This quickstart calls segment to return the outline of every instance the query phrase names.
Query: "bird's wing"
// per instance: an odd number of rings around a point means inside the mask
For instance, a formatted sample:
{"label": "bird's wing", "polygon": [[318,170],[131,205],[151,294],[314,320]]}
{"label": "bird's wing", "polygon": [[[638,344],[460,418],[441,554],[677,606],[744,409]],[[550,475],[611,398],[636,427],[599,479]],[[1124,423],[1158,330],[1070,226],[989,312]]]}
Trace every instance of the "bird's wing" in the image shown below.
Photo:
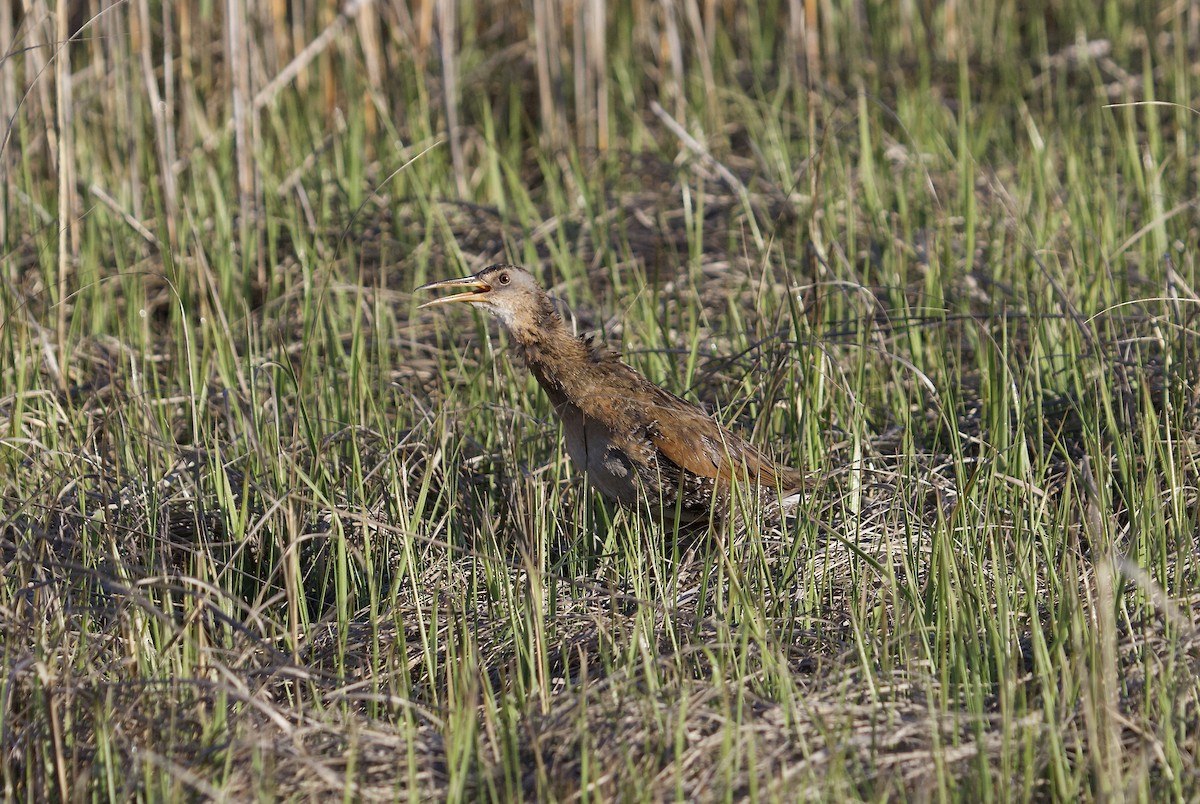
{"label": "bird's wing", "polygon": [[684,471],[701,478],[710,478],[724,483],[745,480],[769,487],[782,484],[786,491],[802,482],[803,474],[789,468],[777,468],[773,461],[753,445],[729,431],[695,405],[657,386],[635,370],[611,356],[605,384],[576,400],[584,417],[610,422],[614,433],[646,438],[660,456]]}
{"label": "bird's wing", "polygon": [[645,412],[649,421],[649,438],[663,456],[686,471],[699,476],[712,478],[724,482],[745,480],[772,487],[777,482],[775,466],[769,458],[748,442],[727,430],[697,407],[674,395],[658,388],[653,402]]}

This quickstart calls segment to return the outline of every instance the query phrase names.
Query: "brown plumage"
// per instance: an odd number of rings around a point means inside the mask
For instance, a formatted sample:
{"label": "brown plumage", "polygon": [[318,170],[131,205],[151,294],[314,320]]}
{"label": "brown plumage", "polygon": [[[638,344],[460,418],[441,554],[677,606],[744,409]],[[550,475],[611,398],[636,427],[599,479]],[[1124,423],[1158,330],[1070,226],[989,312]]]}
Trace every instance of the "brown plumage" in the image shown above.
{"label": "brown plumage", "polygon": [[692,523],[724,515],[734,486],[755,492],[764,501],[773,500],[787,508],[796,503],[806,479],[800,470],[779,466],[754,446],[726,429],[696,406],[660,388],[601,345],[572,335],[549,297],[524,268],[504,264],[489,266],[474,276],[425,284],[417,290],[456,288],[466,291],[428,302],[421,307],[460,301],[484,308],[496,316],[506,328],[517,351],[549,397],[562,423],[568,454],[592,485],[607,497],[627,506],[648,508],[672,522],[677,512],[681,522]]}

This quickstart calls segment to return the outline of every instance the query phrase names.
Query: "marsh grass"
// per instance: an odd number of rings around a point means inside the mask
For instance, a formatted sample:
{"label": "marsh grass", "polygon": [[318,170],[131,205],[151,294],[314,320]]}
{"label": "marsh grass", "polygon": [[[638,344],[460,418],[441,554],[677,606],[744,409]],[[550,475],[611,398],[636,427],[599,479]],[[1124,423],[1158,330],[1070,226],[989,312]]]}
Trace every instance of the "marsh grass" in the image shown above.
{"label": "marsh grass", "polygon": [[[1195,800],[1200,727],[1198,572],[1197,98],[1200,16],[1191,4],[1058,2],[1032,14],[1000,0],[970,4],[469,3],[229,4],[35,3],[0,8],[3,210],[0,216],[0,773],[6,798],[737,799]],[[553,290],[579,332],[595,332],[655,381],[700,403],[818,481],[792,521],[717,528],[698,539],[601,503],[569,467],[548,403],[491,322],[463,311],[417,311],[413,287],[504,259],[530,266]]]}

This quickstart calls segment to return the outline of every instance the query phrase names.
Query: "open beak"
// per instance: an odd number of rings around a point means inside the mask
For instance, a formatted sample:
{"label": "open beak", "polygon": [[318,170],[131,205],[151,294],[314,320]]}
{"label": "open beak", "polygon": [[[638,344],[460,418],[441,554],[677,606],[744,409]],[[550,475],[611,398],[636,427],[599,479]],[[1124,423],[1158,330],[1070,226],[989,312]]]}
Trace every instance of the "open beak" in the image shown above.
{"label": "open beak", "polygon": [[444,297],[437,298],[420,305],[418,309],[451,302],[467,302],[479,300],[482,296],[492,290],[491,286],[473,276],[468,276],[463,278],[431,282],[418,287],[416,291],[437,290],[450,288],[457,289],[467,289],[467,291]]}

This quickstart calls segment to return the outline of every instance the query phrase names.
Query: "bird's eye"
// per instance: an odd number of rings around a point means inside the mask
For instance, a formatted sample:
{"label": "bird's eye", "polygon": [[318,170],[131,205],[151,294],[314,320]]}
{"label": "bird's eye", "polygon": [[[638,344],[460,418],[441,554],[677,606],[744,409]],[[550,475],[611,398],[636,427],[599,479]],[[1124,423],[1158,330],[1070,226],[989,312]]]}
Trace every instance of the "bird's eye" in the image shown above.
{"label": "bird's eye", "polygon": [[508,273],[504,272],[499,274],[497,278],[498,284],[503,285],[508,285],[510,281],[510,277]]}

